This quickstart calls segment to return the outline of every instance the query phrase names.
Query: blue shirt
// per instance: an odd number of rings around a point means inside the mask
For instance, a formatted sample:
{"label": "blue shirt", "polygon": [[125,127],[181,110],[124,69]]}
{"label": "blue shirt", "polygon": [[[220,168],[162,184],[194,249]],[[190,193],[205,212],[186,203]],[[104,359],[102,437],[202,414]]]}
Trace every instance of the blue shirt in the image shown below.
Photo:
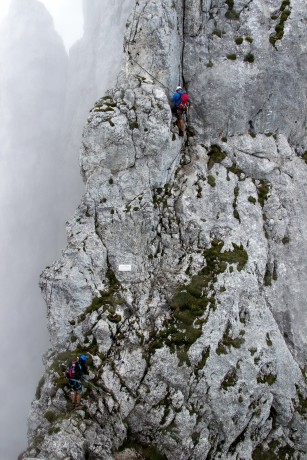
{"label": "blue shirt", "polygon": [[[187,93],[183,90],[179,90],[175,92],[172,97],[171,100],[175,105],[177,107],[181,102],[181,95]],[[189,103],[191,101],[189,96],[188,95],[189,99]]]}

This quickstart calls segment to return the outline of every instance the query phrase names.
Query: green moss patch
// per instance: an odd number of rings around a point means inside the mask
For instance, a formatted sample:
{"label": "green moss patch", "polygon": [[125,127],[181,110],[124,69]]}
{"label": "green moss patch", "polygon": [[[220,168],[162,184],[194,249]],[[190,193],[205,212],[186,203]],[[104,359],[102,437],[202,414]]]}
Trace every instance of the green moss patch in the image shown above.
{"label": "green moss patch", "polygon": [[260,181],[259,179],[259,184],[257,185],[258,201],[260,203],[261,207],[264,207],[264,205],[268,198],[268,194],[269,194],[271,188],[271,184],[270,183],[266,181],[261,179]]}
{"label": "green moss patch", "polygon": [[271,34],[269,38],[270,43],[275,47],[276,41],[281,40],[283,37],[284,33],[284,29],[285,23],[289,17],[291,13],[291,7],[290,0],[283,0],[280,8],[279,17],[279,21],[277,25],[276,23],[275,29],[275,33]]}
{"label": "green moss patch", "polygon": [[249,63],[253,63],[255,59],[254,54],[250,52],[246,54],[244,58],[244,61]]}
{"label": "green moss patch", "polygon": [[202,196],[202,188],[198,183],[197,185],[197,198],[201,198]]}
{"label": "green moss patch", "polygon": [[136,441],[131,437],[129,435],[129,437],[120,448],[119,451],[122,452],[126,450],[124,449],[131,449],[138,453],[142,459],[147,460],[167,460],[166,456],[160,452],[156,446],[150,445],[141,444]]}
{"label": "green moss patch", "polygon": [[52,423],[57,420],[57,416],[58,417],[56,413],[50,410],[49,410],[44,413],[44,418],[50,423]]}
{"label": "green moss patch", "polygon": [[234,189],[234,193],[233,210],[233,216],[241,223],[240,217],[239,213],[237,209],[237,201],[239,193],[239,187],[237,184]]}
{"label": "green moss patch", "polygon": [[266,383],[271,386],[272,385],[274,384],[277,379],[277,375],[270,373],[269,374],[263,375],[258,375],[257,378],[257,383],[264,384]]}
{"label": "green moss patch", "polygon": [[287,444],[287,445],[284,446],[279,448],[278,451],[278,458],[281,460],[289,460],[294,458],[294,455],[296,451],[293,447]]}
{"label": "green moss patch", "polygon": [[296,411],[302,416],[306,419],[307,419],[307,398],[305,397],[304,397],[299,388],[297,384],[296,386],[296,390],[298,398],[298,403],[294,401],[294,406]]}
{"label": "green moss patch", "polygon": [[270,270],[267,264],[265,273],[264,278],[264,285],[267,286],[271,286],[272,282],[272,275]]}
{"label": "green moss patch", "polygon": [[266,342],[269,347],[271,347],[273,344],[269,334],[268,332],[266,335]]}
{"label": "green moss patch", "polygon": [[206,364],[208,357],[209,359],[210,351],[210,345],[203,350],[201,359],[198,364],[195,370],[197,375],[198,375],[198,372],[204,368]]}
{"label": "green moss patch", "polygon": [[105,101],[105,105],[107,105],[107,107],[115,107],[117,106],[116,102],[115,102],[111,100],[112,101],[108,100],[110,101]]}
{"label": "green moss patch", "polygon": [[[234,249],[222,252],[224,244],[221,240],[214,239],[211,243],[211,247],[204,250],[204,257],[207,265],[195,275],[191,279],[189,284],[179,287],[177,291],[170,302],[170,307],[172,311],[171,319],[164,322],[163,329],[156,334],[153,333],[149,344],[149,348],[152,353],[156,348],[161,348],[164,344],[170,348],[172,352],[177,352],[177,356],[187,356],[187,352],[189,348],[202,334],[202,325],[208,320],[209,310],[216,310],[216,304],[214,284],[217,280],[218,275],[226,270],[229,264],[237,264],[238,271],[241,271],[247,262],[248,258],[247,252],[242,247],[232,243]],[[244,339],[242,337],[233,340],[232,346],[236,346],[236,344],[243,343]]]}
{"label": "green moss patch", "polygon": [[162,187],[158,187],[153,190],[153,204],[155,209],[157,209],[161,203],[163,205],[163,209],[167,207],[167,199],[172,196],[172,190],[171,186],[167,183]]}
{"label": "green moss patch", "polygon": [[215,187],[216,186],[216,182],[214,176],[210,175],[207,177],[208,183],[211,187]]}
{"label": "green moss patch", "polygon": [[49,427],[47,432],[50,436],[57,433],[61,431],[60,424],[66,419],[68,419],[72,417],[78,420],[80,420],[79,415],[75,414],[71,415],[70,413],[64,412],[54,412],[50,410],[49,410],[45,412],[44,417],[51,425]]}
{"label": "green moss patch", "polygon": [[274,281],[277,281],[278,277],[277,268],[276,262],[274,262],[274,264],[272,278]]}
{"label": "green moss patch", "polygon": [[227,391],[228,389],[229,388],[235,386],[238,380],[237,374],[235,369],[233,369],[228,372],[221,383],[221,388],[222,388]]}
{"label": "green moss patch", "polygon": [[231,54],[227,54],[226,57],[228,60],[233,60],[233,61],[237,59],[237,57],[235,53],[229,53]]}
{"label": "green moss patch", "polygon": [[213,35],[215,35],[219,37],[220,38],[222,38],[223,34],[225,34],[225,33],[224,31],[219,29],[216,29],[213,31]]}
{"label": "green moss patch", "polygon": [[34,437],[33,441],[29,447],[26,452],[30,452],[33,449],[37,450],[36,451],[36,455],[40,454],[41,446],[44,440],[44,436],[43,435],[39,435]]}
{"label": "green moss patch", "polygon": [[50,435],[54,434],[59,433],[61,429],[60,428],[59,426],[53,426],[49,428],[48,431],[48,435],[52,436]]}
{"label": "green moss patch", "polygon": [[113,306],[119,303],[122,303],[122,299],[117,292],[120,286],[118,281],[113,271],[109,266],[106,273],[106,277],[109,285],[108,290],[104,291],[100,291],[100,296],[93,299],[92,303],[85,311],[84,315],[80,315],[83,317],[78,319],[84,320],[86,315],[90,314],[95,311],[107,304]]}
{"label": "green moss patch", "polygon": [[138,129],[139,129],[139,124],[135,121],[131,122],[129,122],[129,127],[131,130]]}
{"label": "green moss patch", "polygon": [[226,0],[226,3],[228,7],[228,9],[225,15],[226,18],[232,20],[239,20],[240,16],[240,13],[235,10],[234,7],[234,0]]}
{"label": "green moss patch", "polygon": [[219,145],[215,144],[213,144],[210,149],[208,153],[208,155],[209,159],[207,165],[209,171],[214,165],[214,164],[219,163],[224,160],[227,156],[227,153],[223,151]]}
{"label": "green moss patch", "polygon": [[86,349],[87,352],[95,356],[96,355],[97,355],[99,350],[98,347],[97,341],[95,337],[94,337],[91,343]]}
{"label": "green moss patch", "polygon": [[107,317],[107,318],[110,322],[119,323],[122,319],[121,315],[117,314],[109,314]]}
{"label": "green moss patch", "polygon": [[108,101],[112,102],[113,100],[112,96],[108,95],[105,96],[104,95],[101,99],[106,102]]}
{"label": "green moss patch", "polygon": [[114,127],[115,125],[111,118],[109,118],[105,120],[108,121],[111,127]]}
{"label": "green moss patch", "polygon": [[100,99],[90,111],[91,112],[103,112],[114,111],[114,109],[112,109],[118,105],[116,103],[111,96],[105,96]]}
{"label": "green moss patch", "polygon": [[231,163],[233,164],[229,167],[227,167],[227,177],[229,180],[229,174],[230,172],[236,175],[238,175],[237,176],[239,180],[244,180],[241,178],[244,174],[244,171],[238,167],[236,163]]}
{"label": "green moss patch", "polygon": [[229,321],[224,332],[222,340],[220,341],[216,350],[217,355],[225,354],[229,353],[231,347],[238,348],[242,347],[241,346],[245,341],[244,337],[243,339],[244,332],[243,330],[241,331],[239,336],[234,338],[231,334],[230,332],[231,328],[231,325]]}
{"label": "green moss patch", "polygon": [[222,252],[224,244],[221,240],[215,239],[212,241],[212,245],[210,249],[206,249],[204,252],[207,264],[207,268],[213,273],[222,273],[227,267],[226,263],[233,264],[237,263],[237,270],[241,271],[247,262],[248,260],[248,254],[244,249],[242,245],[239,246],[232,242],[233,250],[230,250]]}
{"label": "green moss patch", "polygon": [[255,205],[257,200],[253,196],[249,196],[248,199],[249,202]]}
{"label": "green moss patch", "polygon": [[280,442],[277,440],[271,440],[266,448],[260,443],[254,450],[252,454],[252,460],[289,460],[294,459],[295,449],[287,444],[279,448]]}

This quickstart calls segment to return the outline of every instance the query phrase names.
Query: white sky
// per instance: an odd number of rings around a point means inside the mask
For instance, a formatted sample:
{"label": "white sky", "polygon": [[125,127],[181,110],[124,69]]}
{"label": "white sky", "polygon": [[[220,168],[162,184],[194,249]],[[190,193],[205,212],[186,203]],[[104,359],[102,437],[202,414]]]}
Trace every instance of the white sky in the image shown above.
{"label": "white sky", "polygon": [[[62,36],[66,49],[69,49],[72,44],[82,36],[83,32],[82,0],[40,0],[47,8],[53,17],[57,32]],[[9,6],[10,0],[0,0],[0,21],[6,15]]]}
{"label": "white sky", "polygon": [[9,0],[0,0],[0,19],[2,19],[2,18],[6,13],[8,8],[9,2]]}

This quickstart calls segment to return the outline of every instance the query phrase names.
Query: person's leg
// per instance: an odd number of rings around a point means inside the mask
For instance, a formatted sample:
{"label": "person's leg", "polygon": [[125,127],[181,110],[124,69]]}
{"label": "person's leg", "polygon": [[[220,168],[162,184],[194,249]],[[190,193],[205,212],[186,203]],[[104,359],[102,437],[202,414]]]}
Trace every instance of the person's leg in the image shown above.
{"label": "person's leg", "polygon": [[177,124],[179,131],[179,136],[183,136],[184,134],[185,125],[184,127],[183,113],[182,110],[178,109],[177,112]]}
{"label": "person's leg", "polygon": [[78,388],[76,386],[77,381],[76,383],[74,380],[69,380],[69,384],[71,388],[71,398],[72,402],[74,405],[77,404],[77,397],[78,393],[77,392]]}
{"label": "person's leg", "polygon": [[82,385],[79,381],[77,382],[76,383],[76,406],[80,405],[81,401],[82,393],[83,393],[83,389]]}
{"label": "person's leg", "polygon": [[81,393],[77,392],[76,395],[76,405],[79,405],[81,401],[81,395],[82,397]]}

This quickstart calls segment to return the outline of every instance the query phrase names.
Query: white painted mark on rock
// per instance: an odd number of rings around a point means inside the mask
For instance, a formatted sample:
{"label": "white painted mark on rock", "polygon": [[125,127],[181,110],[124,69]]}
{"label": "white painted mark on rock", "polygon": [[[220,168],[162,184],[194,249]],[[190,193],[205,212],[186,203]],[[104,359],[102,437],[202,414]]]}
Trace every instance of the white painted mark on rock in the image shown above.
{"label": "white painted mark on rock", "polygon": [[131,265],[127,264],[123,264],[118,266],[119,271],[125,272],[126,271],[131,271]]}

